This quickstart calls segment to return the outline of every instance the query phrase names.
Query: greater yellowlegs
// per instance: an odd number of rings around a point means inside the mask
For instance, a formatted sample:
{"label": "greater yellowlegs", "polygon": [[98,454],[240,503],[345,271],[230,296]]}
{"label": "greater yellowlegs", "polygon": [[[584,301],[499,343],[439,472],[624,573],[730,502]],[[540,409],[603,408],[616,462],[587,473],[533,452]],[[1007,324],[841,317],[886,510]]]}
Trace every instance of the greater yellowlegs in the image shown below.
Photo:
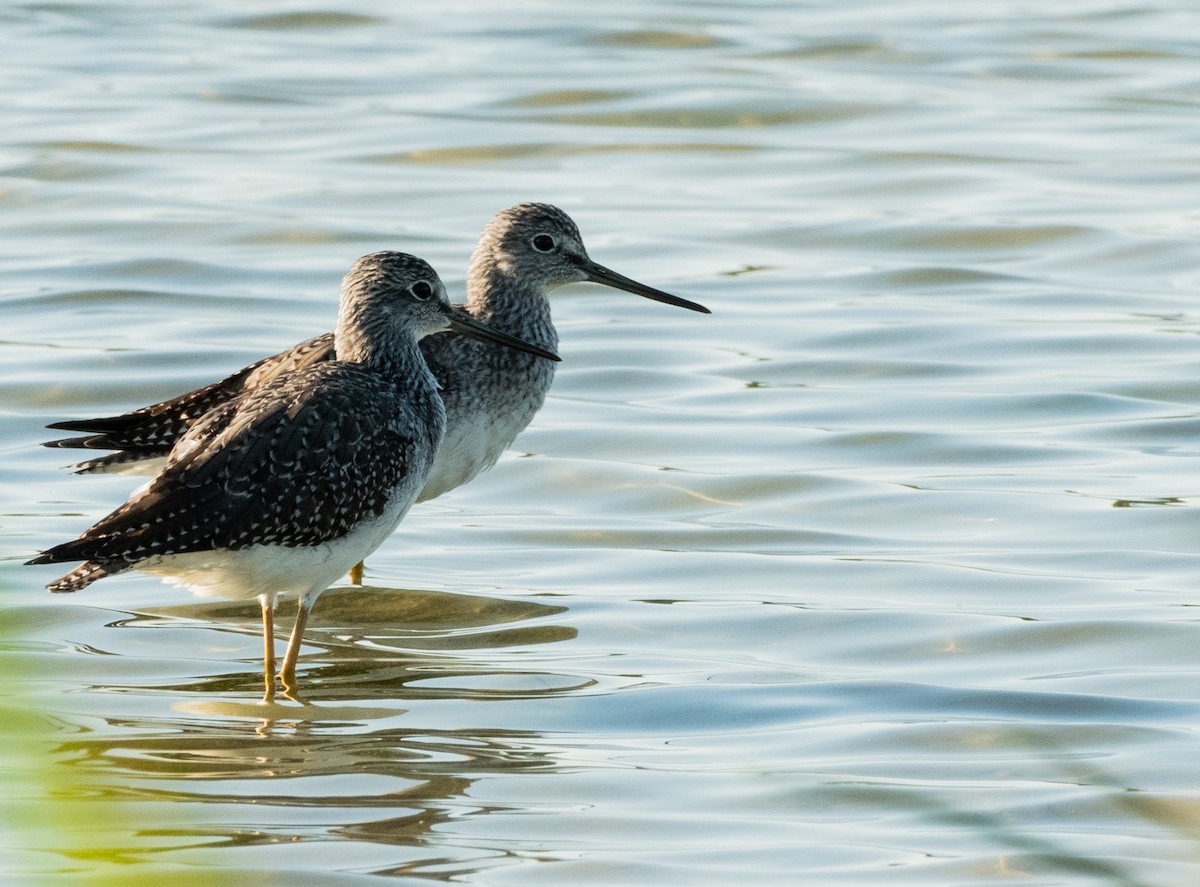
{"label": "greater yellowlegs", "polygon": [[441,280],[426,262],[403,253],[383,252],[360,258],[343,281],[333,360],[321,361],[254,388],[211,409],[176,441],[159,476],[75,540],[48,549],[29,564],[85,562],[46,587],[55,592],[75,592],[103,577],[133,569],[157,575],[202,594],[258,598],[262,606],[267,700],[274,694],[273,606],[280,593],[299,596],[298,612],[280,674],[289,695],[295,689],[295,667],[308,615],[320,592],[381,544],[397,526],[425,484],[444,430],[445,413],[436,382],[417,346],[420,337],[446,329],[527,351],[536,360],[557,360],[555,353],[496,330],[449,303]]}
{"label": "greater yellowlegs", "polygon": [[[524,203],[500,212],[486,226],[470,263],[466,309],[470,314],[511,335],[553,351],[558,345],[547,296],[550,290],[572,283],[589,281],[702,313],[711,313],[702,305],[638,283],[591,260],[575,223],[563,210],[548,204]],[[466,482],[493,465],[542,406],[554,376],[552,363],[450,334],[423,339],[420,348],[439,383],[447,414],[447,430],[428,480],[417,501],[426,501]],[[155,473],[174,442],[209,410],[242,393],[333,357],[333,334],[325,334],[267,358],[217,382],[175,398],[119,416],[54,423],[50,428],[91,433],[87,436],[47,442],[46,446],[118,450],[114,453],[75,466],[81,472]],[[361,581],[361,564],[352,571],[352,581]]]}

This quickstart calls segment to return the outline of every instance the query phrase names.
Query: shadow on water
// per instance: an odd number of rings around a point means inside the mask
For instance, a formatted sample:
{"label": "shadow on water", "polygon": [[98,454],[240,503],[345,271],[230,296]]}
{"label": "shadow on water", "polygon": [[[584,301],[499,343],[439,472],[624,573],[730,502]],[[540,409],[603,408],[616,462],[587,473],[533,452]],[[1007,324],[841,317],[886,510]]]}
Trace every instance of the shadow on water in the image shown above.
{"label": "shadow on water", "polygon": [[[554,643],[575,638],[574,627],[545,622],[567,608],[528,601],[425,591],[364,586],[329,590],[321,596],[308,629],[299,669],[302,696],[307,703],[386,702],[380,716],[396,715],[395,700],[445,697],[446,693],[481,698],[577,689],[579,684],[548,682],[537,673],[529,683],[520,681],[523,671],[497,672],[493,664],[471,659],[470,651],[492,651]],[[257,637],[262,627],[256,602],[201,603],[152,608],[113,624],[122,627],[153,627],[182,619],[209,621],[236,626],[236,630]],[[158,689],[181,694],[196,694],[206,700],[221,694],[258,694],[260,675],[255,668],[247,672],[200,678]],[[443,678],[509,674],[512,680],[464,691],[461,680],[444,692],[428,685]],[[330,712],[305,714],[286,704],[272,707],[282,718],[331,717]],[[287,600],[279,606],[277,632],[290,620]],[[362,718],[367,711],[353,708],[350,713]]]}
{"label": "shadow on water", "polygon": [[[427,730],[394,727],[361,734],[362,722],[313,720],[292,722],[292,729],[264,733],[248,722],[238,725],[189,719],[163,719],[109,725],[132,735],[83,738],[60,744],[54,756],[80,779],[98,785],[97,799],[160,812],[151,826],[142,821],[133,846],[110,851],[115,856],[148,859],[163,855],[191,857],[195,851],[223,851],[335,840],[384,848],[410,847],[410,853],[380,852],[353,855],[367,860],[375,874],[415,873],[445,862],[442,856],[432,859],[428,848],[439,844],[433,831],[448,822],[508,808],[470,800],[468,791],[481,776],[518,775],[554,769],[555,761],[539,734],[487,729]],[[344,867],[352,855],[338,853]]]}
{"label": "shadow on water", "polygon": [[[430,854],[431,833],[452,818],[486,815],[492,806],[468,799],[468,790],[481,776],[527,774],[556,768],[554,748],[534,731],[403,724],[408,699],[451,702],[491,695],[554,695],[575,689],[526,669],[496,672],[493,662],[498,650],[568,640],[575,631],[552,623],[530,624],[562,613],[567,608],[526,601],[366,587],[331,591],[319,604],[319,619],[302,665],[311,691],[306,705],[265,705],[251,700],[259,693],[257,671],[162,682],[154,676],[175,662],[151,660],[146,682],[131,681],[123,663],[130,656],[89,644],[67,642],[63,657],[62,630],[42,607],[8,611],[2,649],[9,697],[2,703],[9,841],[23,849],[4,867],[95,884],[138,883],[183,866],[184,884],[196,865],[210,874],[196,883],[286,883],[276,851],[286,847],[286,866],[328,871],[331,861],[321,850],[331,839],[377,850],[340,856],[336,867],[362,873],[330,872],[324,883],[342,884],[381,874],[444,878],[497,862],[495,850]],[[156,609],[108,623],[104,632],[137,628],[166,633],[199,619],[208,633],[256,634],[257,606],[198,603]],[[58,608],[71,632],[85,630],[67,608]],[[229,868],[229,850],[238,850],[246,868]],[[136,880],[124,880],[130,863],[139,863]],[[506,675],[506,689],[495,689],[496,674]],[[164,655],[162,642],[155,639],[150,654]],[[470,688],[484,674],[487,686]],[[108,638],[105,648],[126,646]],[[50,683],[66,693],[46,692]]]}
{"label": "shadow on water", "polygon": [[[255,702],[258,673],[252,663],[228,676],[160,677],[172,664],[188,673],[204,659],[163,660],[164,639],[153,636],[143,680],[132,679],[124,661],[141,657],[139,632],[167,636],[184,629],[256,643],[257,611],[253,603],[192,603],[155,609],[106,623],[104,644],[67,644],[68,655],[48,658],[63,634],[87,631],[65,606],[58,624],[41,608],[8,612],[2,650],[10,678],[3,706],[9,834],[22,851],[16,865],[82,884],[140,884],[168,876],[182,884],[286,884],[288,872],[322,872],[322,884],[358,884],[383,876],[447,881],[530,859],[529,845],[490,836],[485,820],[506,823],[522,811],[495,789],[497,779],[572,779],[573,754],[598,740],[477,724],[486,718],[480,704],[499,699],[532,700],[576,694],[595,682],[511,667],[512,650],[572,640],[575,630],[554,621],[567,608],[520,600],[368,587],[332,590],[319,604],[319,620],[303,661],[311,704],[265,707]],[[955,757],[969,752],[1018,767],[1026,757],[1044,762],[1029,778],[1092,791],[1090,818],[1122,822],[1122,832],[1195,841],[1200,834],[1200,812],[1186,795],[1129,791],[1127,775],[1079,753],[1086,743],[1070,732],[1121,721],[1101,698],[1049,699],[1041,715],[1026,710],[1026,722],[1044,720],[1044,729],[995,720],[1023,709],[1014,701],[974,710],[968,694],[839,681],[806,685],[814,725],[872,708],[886,722],[924,712],[924,761],[938,746],[936,723],[959,738],[943,737],[943,767],[958,773]],[[814,757],[811,787],[793,813],[803,820],[821,807],[913,813],[950,833],[969,832],[993,849],[991,877],[1066,875],[1127,887],[1157,884],[1116,852],[1106,858],[1075,852],[1071,833],[1039,833],[978,793],[973,804],[925,785],[880,776],[864,758],[854,770],[824,773]],[[927,877],[964,875],[964,859],[952,855],[909,871]],[[1129,701],[1128,721],[1145,720],[1150,705]],[[542,783],[546,799],[560,796],[552,783]],[[437,717],[438,706],[453,706],[453,717]],[[983,790],[992,781],[981,771],[974,779]],[[1191,708],[1183,703],[1170,709],[1182,718]],[[694,728],[677,726],[684,741]]]}

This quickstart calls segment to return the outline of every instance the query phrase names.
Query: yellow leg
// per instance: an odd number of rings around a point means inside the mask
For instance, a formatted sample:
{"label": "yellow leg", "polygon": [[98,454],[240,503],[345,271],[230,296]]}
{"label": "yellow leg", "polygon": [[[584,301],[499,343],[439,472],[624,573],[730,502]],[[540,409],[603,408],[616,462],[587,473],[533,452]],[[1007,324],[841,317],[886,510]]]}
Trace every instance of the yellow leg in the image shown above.
{"label": "yellow leg", "polygon": [[262,613],[264,649],[264,673],[265,689],[263,701],[269,703],[274,702],[275,688],[275,668],[276,664],[274,644],[274,629],[273,610],[274,602],[271,596],[264,594],[259,596]]}
{"label": "yellow leg", "polygon": [[292,699],[297,699],[295,694],[298,687],[296,676],[296,668],[302,642],[303,634],[308,620],[309,612],[312,602],[306,600],[305,596],[301,596],[298,606],[297,616],[285,654],[280,676],[285,694]]}
{"label": "yellow leg", "polygon": [[350,583],[354,585],[362,585],[364,569],[364,562],[360,562],[350,569],[349,574]]}

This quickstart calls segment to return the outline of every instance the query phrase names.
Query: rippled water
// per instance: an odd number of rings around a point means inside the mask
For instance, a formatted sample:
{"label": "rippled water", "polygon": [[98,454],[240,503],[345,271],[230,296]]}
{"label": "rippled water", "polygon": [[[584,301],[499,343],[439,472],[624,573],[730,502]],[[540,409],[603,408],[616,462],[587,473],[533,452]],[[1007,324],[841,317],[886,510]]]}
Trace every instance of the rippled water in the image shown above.
{"label": "rippled water", "polygon": [[[922,884],[1184,885],[1200,880],[1200,628],[1193,613],[1199,567],[1200,217],[1196,208],[1200,12],[1189,2],[862,3],[687,3],[370,5],[18,3],[3,8],[5,125],[0,141],[3,588],[0,788],[7,799],[1,865],[11,883],[377,884],[384,878],[496,885]],[[62,452],[39,448],[47,421],[114,412],[172,395],[331,326],[338,279],[360,253],[398,247],[429,258],[459,294],[471,246],[491,213],[524,199],[553,201],[575,216],[597,261],[712,307],[710,319],[584,285],[555,296],[564,362],[546,407],[492,473],[415,511],[368,564],[367,589],[322,595],[300,667],[312,706],[261,707],[255,608],[193,599],[136,574],[53,599],[39,587],[57,573],[17,566],[37,549],[72,536],[124,499],[129,479],[71,477]]]}

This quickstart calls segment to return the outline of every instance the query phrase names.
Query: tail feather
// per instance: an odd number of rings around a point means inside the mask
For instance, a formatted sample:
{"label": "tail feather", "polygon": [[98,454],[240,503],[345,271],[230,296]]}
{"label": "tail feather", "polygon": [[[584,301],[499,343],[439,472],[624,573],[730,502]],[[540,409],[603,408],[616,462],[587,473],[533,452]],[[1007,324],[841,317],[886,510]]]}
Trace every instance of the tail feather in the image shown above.
{"label": "tail feather", "polygon": [[[102,417],[79,420],[68,420],[51,423],[45,427],[51,429],[102,434],[108,434],[124,431],[136,425],[144,416],[136,412],[110,417]],[[45,446],[53,446],[64,445],[59,442],[48,442]]]}
{"label": "tail feather", "polygon": [[[97,450],[117,450],[112,453],[70,465],[75,474],[111,473],[118,474],[154,474],[149,464],[165,457],[171,450],[171,440],[160,444],[150,441],[138,444],[115,439],[108,434],[96,434],[88,436],[57,439],[44,442],[42,446],[50,448]],[[138,463],[148,463],[144,467]]]}
{"label": "tail feather", "polygon": [[[82,564],[58,579],[46,585],[47,589],[54,593],[70,593],[79,591],[98,580],[127,568],[129,564],[123,562],[113,563],[101,563],[94,561],[89,561]],[[39,563],[36,558],[30,564]]]}
{"label": "tail feather", "polygon": [[62,438],[46,441],[40,445],[49,448],[103,450],[160,450],[165,453],[171,448],[178,438],[186,432],[190,421],[186,418],[155,422],[148,420],[127,430],[77,429],[97,432],[86,436]]}
{"label": "tail feather", "polygon": [[[45,427],[54,428],[59,431],[88,431],[98,433],[104,433],[120,430],[120,426],[113,424],[114,420],[120,416],[112,416],[112,418],[94,419],[74,419],[58,422],[51,422]],[[65,440],[50,440],[50,442],[41,444],[45,447],[71,447]]]}
{"label": "tail feather", "polygon": [[133,567],[134,561],[122,556],[102,556],[96,549],[97,544],[103,544],[103,539],[90,539],[80,538],[53,547],[42,552],[36,557],[26,562],[26,565],[38,565],[84,561],[81,565],[46,586],[50,591],[58,593],[79,591],[97,580]]}
{"label": "tail feather", "polygon": [[90,449],[117,449],[121,447],[106,433],[99,433],[81,437],[62,438],[43,442],[42,446],[49,448]]}
{"label": "tail feather", "polygon": [[161,460],[167,455],[167,450],[124,450],[101,457],[73,464],[69,466],[76,475],[95,474],[112,474],[151,475],[155,473],[155,467],[160,467]]}

